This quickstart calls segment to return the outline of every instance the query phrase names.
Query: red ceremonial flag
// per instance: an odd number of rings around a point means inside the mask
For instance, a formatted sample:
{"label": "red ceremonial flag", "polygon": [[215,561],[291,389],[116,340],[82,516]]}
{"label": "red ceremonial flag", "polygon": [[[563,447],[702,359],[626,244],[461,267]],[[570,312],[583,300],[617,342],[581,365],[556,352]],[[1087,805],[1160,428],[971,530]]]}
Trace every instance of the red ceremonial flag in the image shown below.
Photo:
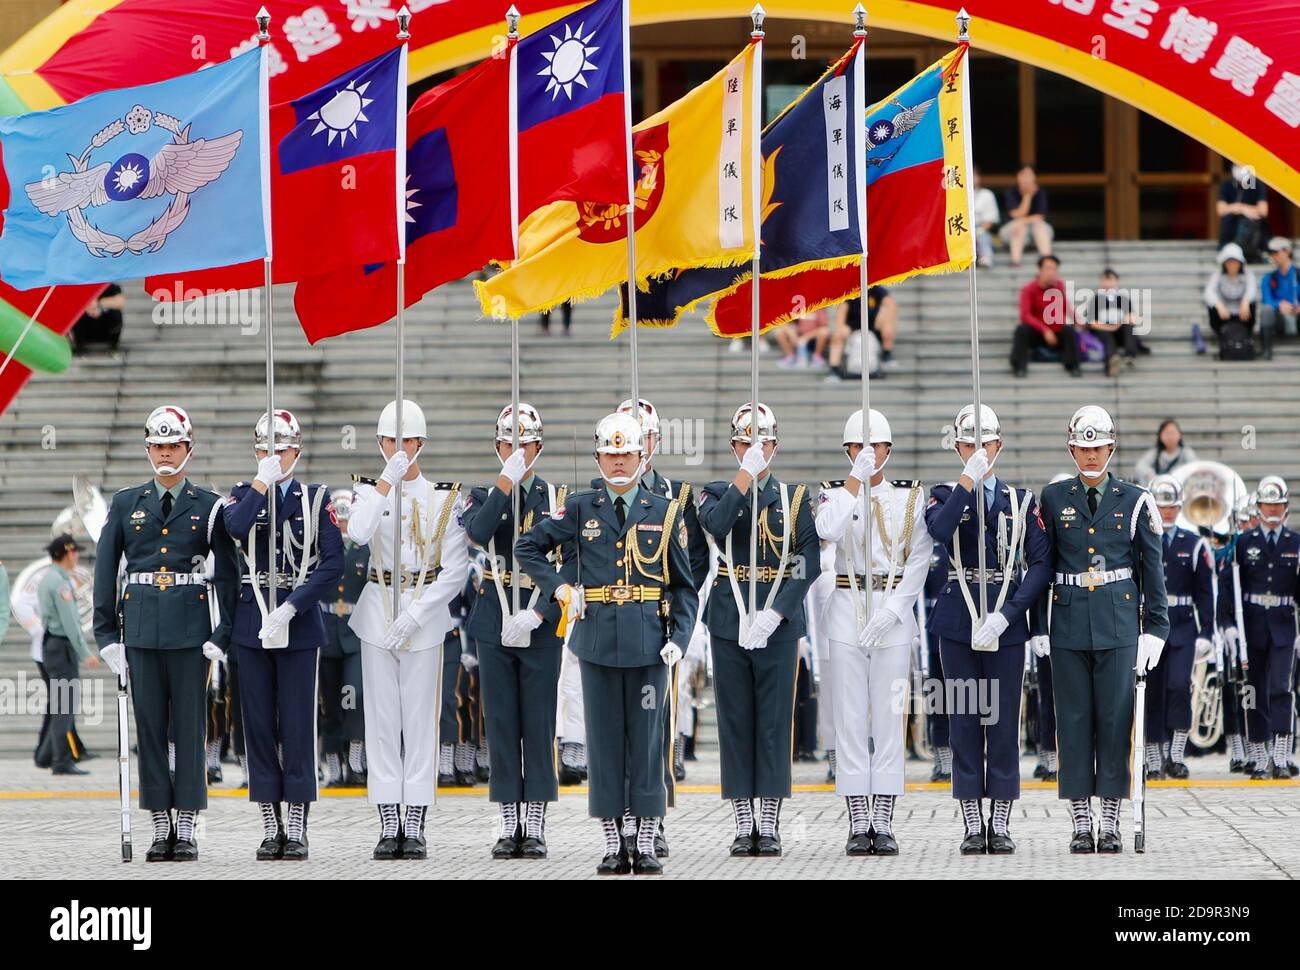
{"label": "red ceremonial flag", "polygon": [[[406,267],[405,302],[408,307],[436,287],[474,272],[489,262],[515,258],[509,193],[510,153],[509,99],[510,57],[489,58],[476,67],[425,93],[414,105],[407,120]],[[354,267],[301,280],[295,294],[295,307],[309,342],[382,324],[396,314],[396,263],[390,262]]]}
{"label": "red ceremonial flag", "polygon": [[[336,269],[397,258],[400,160],[397,151],[406,114],[406,47],[402,45],[351,70],[308,95],[270,108],[272,236],[272,276],[275,283],[291,282]],[[247,289],[265,284],[264,262],[256,261],[190,273],[148,277],[145,288],[158,299],[185,299],[195,291]]]}

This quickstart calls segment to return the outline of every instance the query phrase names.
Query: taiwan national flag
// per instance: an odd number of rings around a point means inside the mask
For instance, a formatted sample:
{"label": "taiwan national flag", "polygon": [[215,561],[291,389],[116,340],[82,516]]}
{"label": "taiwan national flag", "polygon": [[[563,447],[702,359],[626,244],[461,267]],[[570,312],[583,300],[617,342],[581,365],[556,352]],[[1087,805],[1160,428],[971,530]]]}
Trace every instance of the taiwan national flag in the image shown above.
{"label": "taiwan national flag", "polygon": [[[407,180],[405,223],[406,257],[405,303],[408,307],[436,287],[480,269],[490,261],[513,259],[515,254],[508,187],[510,171],[510,58],[492,58],[420,96],[406,120]],[[378,325],[394,317],[396,310],[396,265],[391,260],[366,266],[359,265],[300,281],[295,294],[295,309],[309,341]]]}
{"label": "taiwan national flag", "polygon": [[[271,146],[272,271],[274,282],[289,282],[336,269],[396,259],[399,254],[398,217],[403,158],[397,151],[406,121],[406,45],[400,46],[351,70],[317,90],[298,99],[273,106],[270,112]],[[175,277],[149,277],[146,290],[160,298],[188,298],[196,290],[245,289],[264,284],[264,269],[261,260]]]}
{"label": "taiwan national flag", "polygon": [[519,158],[519,216],[521,220],[544,204],[561,200],[626,204],[628,200],[626,87],[628,19],[627,0],[598,0],[530,34],[518,43],[515,55],[517,67],[516,91]]}

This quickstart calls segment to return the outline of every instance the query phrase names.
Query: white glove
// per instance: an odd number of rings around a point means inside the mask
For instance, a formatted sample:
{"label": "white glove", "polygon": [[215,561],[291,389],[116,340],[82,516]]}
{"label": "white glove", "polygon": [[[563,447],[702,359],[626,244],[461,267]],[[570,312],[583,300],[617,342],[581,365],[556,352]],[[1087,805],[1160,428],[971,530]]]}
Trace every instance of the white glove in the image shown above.
{"label": "white glove", "polygon": [[768,639],[781,623],[784,618],[773,609],[764,609],[759,611],[750,624],[747,636],[739,643],[742,648],[748,650],[761,649],[766,647]]}
{"label": "white glove", "polygon": [[501,643],[505,646],[529,646],[529,635],[541,625],[543,619],[534,609],[523,609],[503,622],[501,636]]}
{"label": "white glove", "polygon": [[1224,628],[1222,632],[1227,649],[1226,654],[1226,663],[1230,665],[1233,659],[1244,657],[1244,651],[1239,630],[1234,626],[1229,626]]}
{"label": "white glove", "polygon": [[585,589],[567,584],[564,584],[557,588],[554,599],[565,607],[566,613],[570,621],[576,618],[585,617]]}
{"label": "white glove", "polygon": [[686,654],[687,659],[696,664],[705,662],[708,642],[707,626],[702,621],[696,623]]}
{"label": "white glove", "polygon": [[296,613],[296,609],[290,602],[285,602],[272,611],[265,619],[259,632],[259,639],[266,641],[277,641]]}
{"label": "white glove", "polygon": [[259,459],[255,482],[261,482],[269,491],[283,476],[283,472],[279,457],[275,454],[268,454],[265,458]]}
{"label": "white glove", "polygon": [[679,646],[669,640],[665,645],[660,652],[660,656],[666,666],[671,667],[682,659],[683,652]]}
{"label": "white glove", "polygon": [[1029,644],[1035,656],[1041,659],[1050,656],[1050,638],[1045,635],[1030,637]]}
{"label": "white glove", "polygon": [[990,468],[986,453],[980,448],[974,452],[963,468],[962,475],[970,478],[977,488],[987,474]]}
{"label": "white glove", "polygon": [[202,651],[205,658],[210,661],[215,660],[219,662],[223,662],[227,659],[226,654],[221,648],[211,641],[206,641],[202,647]]}
{"label": "white glove", "polygon": [[[1214,654],[1214,646],[1211,640],[1199,636],[1195,641],[1195,646],[1194,663],[1208,662]],[[1300,640],[1297,645],[1300,646]]]}
{"label": "white glove", "polygon": [[399,449],[388,460],[379,480],[386,483],[391,487],[395,487],[406,475],[410,466],[410,459],[404,450]]}
{"label": "white glove", "polygon": [[993,643],[1005,632],[1009,625],[1009,621],[999,612],[995,612],[986,616],[985,621],[973,635],[972,646],[983,647]]}
{"label": "white glove", "polygon": [[475,669],[480,665],[478,659],[475,655],[468,653],[462,653],[460,658],[462,667],[467,671],[471,671]]}
{"label": "white glove", "polygon": [[419,624],[417,619],[409,612],[403,612],[391,625],[382,646],[386,650],[394,651],[400,649],[405,642],[418,630]]}
{"label": "white glove", "polygon": [[740,468],[756,480],[760,477],[767,467],[768,463],[761,445],[752,445],[746,452],[741,462]]}
{"label": "white glove", "polygon": [[854,460],[849,476],[864,484],[869,483],[874,476],[876,471],[874,450],[868,446],[864,446]]}
{"label": "white glove", "polygon": [[885,607],[881,607],[874,612],[871,618],[861,632],[859,638],[859,642],[862,647],[870,649],[878,645],[880,641],[891,628],[897,623],[898,619],[892,611]]}
{"label": "white glove", "polygon": [[1139,674],[1144,675],[1150,672],[1158,663],[1164,647],[1164,641],[1160,638],[1150,634],[1143,634],[1139,636],[1136,668]]}
{"label": "white glove", "polygon": [[125,677],[128,671],[128,663],[125,648],[122,643],[113,643],[101,649],[99,655],[108,667],[120,678]]}
{"label": "white glove", "polygon": [[503,464],[501,474],[510,480],[513,486],[517,486],[525,476],[527,469],[527,461],[522,448],[512,452]]}

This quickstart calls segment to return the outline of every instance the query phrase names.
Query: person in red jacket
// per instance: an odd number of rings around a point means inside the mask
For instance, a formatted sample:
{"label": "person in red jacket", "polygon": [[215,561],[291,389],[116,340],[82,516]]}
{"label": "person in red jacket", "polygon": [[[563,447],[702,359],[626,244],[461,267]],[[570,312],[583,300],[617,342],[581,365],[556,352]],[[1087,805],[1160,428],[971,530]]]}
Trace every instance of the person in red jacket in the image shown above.
{"label": "person in red jacket", "polygon": [[1080,376],[1077,336],[1070,325],[1079,323],[1075,309],[1070,305],[1059,275],[1060,259],[1050,254],[1038,258],[1038,275],[1021,289],[1019,300],[1019,321],[1013,337],[1011,364],[1016,377],[1026,376],[1031,347],[1044,346],[1059,353],[1062,364],[1073,378]]}

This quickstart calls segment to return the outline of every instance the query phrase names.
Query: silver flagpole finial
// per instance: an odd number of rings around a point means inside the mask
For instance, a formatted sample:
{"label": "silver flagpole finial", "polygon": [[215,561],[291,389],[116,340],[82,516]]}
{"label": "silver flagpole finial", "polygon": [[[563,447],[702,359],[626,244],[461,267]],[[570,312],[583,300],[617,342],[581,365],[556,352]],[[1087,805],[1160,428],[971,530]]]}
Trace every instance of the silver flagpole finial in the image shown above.
{"label": "silver flagpole finial", "polygon": [[404,4],[400,9],[397,14],[398,31],[397,38],[404,41],[410,38],[409,28],[411,20],[411,13]]}
{"label": "silver flagpole finial", "polygon": [[271,17],[265,6],[262,6],[256,14],[256,20],[258,28],[258,41],[265,42],[270,39],[269,29]]}
{"label": "silver flagpole finial", "polygon": [[866,32],[866,23],[867,11],[860,2],[855,7],[853,11],[855,19],[855,35],[864,36]]}
{"label": "silver flagpole finial", "polygon": [[755,5],[751,12],[753,27],[752,36],[762,36],[764,32],[764,23],[766,16],[766,12],[760,3]]}
{"label": "silver flagpole finial", "polygon": [[963,6],[958,12],[955,17],[958,27],[958,42],[970,42],[969,28],[971,17]]}
{"label": "silver flagpole finial", "polygon": [[512,38],[518,38],[518,29],[521,17],[520,13],[515,5],[512,4],[506,13],[509,35]]}

